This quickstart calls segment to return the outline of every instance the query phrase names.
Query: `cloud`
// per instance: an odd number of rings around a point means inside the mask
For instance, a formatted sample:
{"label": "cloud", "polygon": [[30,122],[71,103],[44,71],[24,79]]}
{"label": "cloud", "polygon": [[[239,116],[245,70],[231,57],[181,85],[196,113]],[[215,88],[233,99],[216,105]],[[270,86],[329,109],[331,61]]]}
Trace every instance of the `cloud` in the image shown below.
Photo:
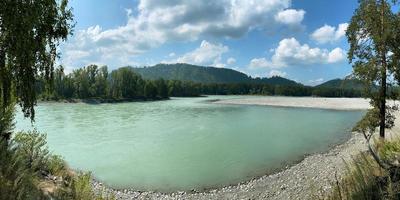
{"label": "cloud", "polygon": [[250,61],[249,68],[253,69],[262,68],[266,68],[272,66],[272,63],[270,62],[265,58],[255,58]]}
{"label": "cloud", "polygon": [[303,10],[287,9],[277,13],[274,18],[278,22],[289,25],[300,25],[304,18],[305,13],[307,13]]}
{"label": "cloud", "polygon": [[276,70],[271,70],[268,75],[269,75],[269,77],[279,76],[280,77],[286,77],[287,75],[287,73],[282,71]]}
{"label": "cloud", "polygon": [[[238,38],[242,37],[252,30],[271,31],[276,30],[277,27],[300,23],[304,14],[301,10],[299,11],[288,9],[291,4],[291,0],[251,0],[247,1],[231,0],[201,1],[175,0],[168,1],[162,0],[139,0],[137,8],[133,9],[126,9],[127,19],[127,23],[116,28],[103,30],[103,28],[97,25],[84,30],[77,30],[75,35],[63,48],[64,55],[71,51],[80,51],[84,56],[77,60],[74,56],[66,56],[62,58],[61,63],[67,63],[71,65],[78,65],[87,64],[91,62],[112,63],[115,65],[123,65],[130,64],[135,57],[151,49],[156,48],[165,43],[171,41],[195,41],[204,37],[223,38]],[[298,18],[295,16],[302,16]]]}
{"label": "cloud", "polygon": [[232,65],[232,64],[236,63],[236,59],[232,57],[231,57],[227,59],[227,63],[228,65]]}
{"label": "cloud", "polygon": [[343,60],[345,60],[346,56],[345,52],[340,48],[337,48],[333,49],[330,53],[329,51],[328,59],[328,63],[334,63],[339,62]]}
{"label": "cloud", "polygon": [[314,80],[309,80],[309,83],[314,86],[317,85],[318,85],[324,82],[324,79],[323,78],[319,78]]}
{"label": "cloud", "polygon": [[345,52],[340,48],[336,48],[331,51],[327,49],[316,48],[312,48],[307,44],[301,44],[294,38],[287,38],[280,41],[278,46],[275,50],[271,60],[267,60],[266,58],[255,58],[250,61],[249,68],[255,69],[258,68],[280,68],[290,66],[306,65],[315,64],[327,64],[340,62],[346,59]]}
{"label": "cloud", "polygon": [[321,44],[329,43],[333,43],[340,40],[340,39],[344,37],[348,26],[348,23],[341,23],[343,24],[339,24],[337,28],[327,25],[325,25],[321,27],[316,30],[311,34],[311,38]]}
{"label": "cloud", "polygon": [[225,67],[225,63],[221,63],[222,57],[223,54],[229,51],[229,47],[219,43],[211,43],[205,40],[203,40],[198,48],[195,49],[175,59],[167,61],[162,61],[165,63],[186,63],[198,65],[203,65],[219,67]]}
{"label": "cloud", "polygon": [[173,52],[171,52],[171,54],[170,52],[168,56],[171,57],[175,57],[177,55]]}

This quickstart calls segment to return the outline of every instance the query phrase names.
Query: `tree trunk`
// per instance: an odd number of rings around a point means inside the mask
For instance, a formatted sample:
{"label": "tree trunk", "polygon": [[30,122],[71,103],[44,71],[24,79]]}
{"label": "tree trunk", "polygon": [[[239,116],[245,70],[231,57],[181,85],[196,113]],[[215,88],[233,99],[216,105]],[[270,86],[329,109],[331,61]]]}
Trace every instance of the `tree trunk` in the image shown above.
{"label": "tree trunk", "polygon": [[380,136],[381,138],[385,138],[385,124],[386,106],[386,66],[383,65],[382,67],[385,68],[381,71],[383,72],[382,78],[381,82],[382,80],[380,91],[380,125],[379,130]]}
{"label": "tree trunk", "polygon": [[[5,74],[6,72],[5,59],[5,53],[1,47],[0,48],[0,99],[1,97],[0,101],[4,101],[2,103],[3,107],[0,107],[0,108],[3,114],[4,113],[8,102],[8,98],[7,94],[8,90],[7,78]],[[7,132],[0,132],[0,141],[4,140],[6,145],[7,144],[8,144],[9,139],[10,141],[11,133]],[[1,123],[0,126],[2,126]]]}
{"label": "tree trunk", "polygon": [[382,38],[381,45],[381,63],[382,67],[381,72],[381,82],[379,96],[380,121],[379,133],[381,138],[385,138],[385,130],[386,102],[386,90],[387,84],[386,86],[387,72],[386,51],[385,47],[384,38],[384,24],[385,4],[385,0],[381,0],[381,40]]}

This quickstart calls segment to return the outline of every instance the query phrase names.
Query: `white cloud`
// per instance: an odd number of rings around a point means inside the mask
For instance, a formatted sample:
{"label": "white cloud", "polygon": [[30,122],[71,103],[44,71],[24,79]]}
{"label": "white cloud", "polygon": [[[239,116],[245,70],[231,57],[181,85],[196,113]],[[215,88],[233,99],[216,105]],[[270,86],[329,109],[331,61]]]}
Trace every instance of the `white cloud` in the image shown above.
{"label": "white cloud", "polygon": [[340,48],[337,48],[333,49],[330,53],[329,51],[328,59],[328,63],[334,63],[339,62],[343,60],[345,60],[346,56],[344,51]]}
{"label": "white cloud", "polygon": [[171,52],[171,54],[170,52],[168,56],[171,57],[175,57],[177,55],[173,52]]}
{"label": "white cloud", "polygon": [[272,65],[271,62],[270,62],[265,58],[255,58],[251,60],[249,66],[251,69],[266,68],[271,66]]}
{"label": "white cloud", "polygon": [[316,30],[311,34],[311,38],[321,44],[330,43],[332,43],[337,41],[344,37],[347,29],[348,25],[347,23],[341,23],[343,24],[339,24],[337,28],[327,25],[325,25],[321,27]]}
{"label": "white cloud", "polygon": [[340,62],[345,60],[345,55],[344,51],[340,48],[336,48],[331,51],[327,50],[329,49],[312,48],[307,44],[301,44],[294,38],[287,38],[280,41],[278,47],[274,50],[274,54],[270,61],[265,58],[256,58],[251,60],[249,66],[251,68],[280,68],[290,66],[306,65],[315,64],[327,64]]}
{"label": "white cloud", "polygon": [[271,70],[268,75],[269,75],[269,77],[279,76],[280,77],[286,77],[287,75],[287,73],[282,71],[276,70]]}
{"label": "white cloud", "polygon": [[305,13],[307,13],[303,10],[287,9],[277,13],[274,18],[278,22],[289,25],[301,25],[299,24],[303,21]]}
{"label": "white cloud", "polygon": [[232,64],[236,63],[236,59],[232,57],[231,57],[227,59],[227,63],[228,65],[232,65]]}
{"label": "white cloud", "polygon": [[317,85],[318,85],[324,82],[324,79],[323,78],[319,78],[314,80],[309,80],[309,83],[314,86]]}
{"label": "white cloud", "polygon": [[[127,19],[127,23],[116,28],[104,30],[99,26],[94,26],[84,30],[78,30],[73,38],[64,46],[63,51],[65,55],[70,51],[78,51],[85,52],[85,59],[81,60],[71,56],[66,56],[62,58],[61,63],[68,63],[72,65],[78,65],[87,64],[91,62],[98,62],[107,64],[120,65],[130,64],[135,56],[161,45],[169,41],[192,41],[200,39],[204,37],[227,38],[239,38],[245,35],[250,31],[255,29],[265,31],[272,31],[282,25],[288,25],[301,22],[302,17],[298,18],[293,16],[302,16],[304,11],[299,11],[288,9],[291,4],[291,0],[251,0],[247,1],[231,0],[201,1],[175,0],[168,1],[162,0],[139,0],[137,9],[126,9]],[[274,19],[276,15],[278,20]]]}
{"label": "white cloud", "polygon": [[162,61],[165,63],[186,63],[198,65],[203,65],[219,67],[223,67],[227,66],[223,63],[221,63],[222,57],[223,54],[229,51],[229,47],[219,43],[211,43],[205,40],[203,40],[198,48],[194,49],[194,50],[183,55],[175,59],[167,61]]}

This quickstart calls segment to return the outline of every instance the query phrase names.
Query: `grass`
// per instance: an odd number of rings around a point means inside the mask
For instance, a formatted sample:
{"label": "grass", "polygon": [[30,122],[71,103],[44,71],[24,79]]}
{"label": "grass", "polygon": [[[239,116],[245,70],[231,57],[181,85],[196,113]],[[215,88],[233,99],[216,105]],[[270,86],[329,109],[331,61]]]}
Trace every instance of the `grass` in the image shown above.
{"label": "grass", "polygon": [[400,175],[399,177],[400,167],[394,167],[400,162],[400,139],[379,143],[377,142],[375,146],[378,147],[378,156],[385,162],[394,164],[390,169],[384,169],[379,166],[370,153],[364,152],[353,158],[352,162],[348,163],[345,175],[341,180],[338,180],[334,183],[332,185],[334,189],[330,195],[324,198],[330,200],[366,200],[395,199],[400,199]]}
{"label": "grass", "polygon": [[53,199],[58,200],[110,200],[115,199],[112,195],[104,194],[101,192],[96,193],[91,186],[91,173],[75,173],[69,169],[64,160],[59,156],[50,154],[46,144],[46,135],[40,133],[35,130],[28,132],[22,132],[16,133],[14,138],[9,143],[0,139],[0,199],[29,200]]}

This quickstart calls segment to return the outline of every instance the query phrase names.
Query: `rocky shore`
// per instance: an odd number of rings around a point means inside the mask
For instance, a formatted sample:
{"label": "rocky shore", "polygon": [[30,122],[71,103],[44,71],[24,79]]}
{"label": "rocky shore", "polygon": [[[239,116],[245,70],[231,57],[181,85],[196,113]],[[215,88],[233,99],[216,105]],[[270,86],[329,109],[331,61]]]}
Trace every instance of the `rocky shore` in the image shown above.
{"label": "rocky shore", "polygon": [[[342,177],[346,171],[346,162],[350,162],[353,156],[363,151],[367,151],[365,141],[362,135],[358,133],[353,133],[349,140],[342,144],[338,145],[327,152],[306,156],[303,160],[296,164],[287,167],[276,173],[256,178],[255,179],[232,186],[209,190],[203,192],[197,191],[186,192],[182,191],[167,194],[163,193],[147,191],[141,192],[134,189],[116,190],[108,187],[94,180],[92,183],[95,190],[114,194],[117,199],[190,199],[198,200],[215,199],[297,199],[320,199],[331,191],[332,184]],[[290,102],[290,104],[275,103],[274,106],[289,106],[296,105],[300,107],[316,107],[321,108],[334,109],[366,109],[370,106],[362,99],[337,99],[315,98],[301,98],[279,97],[287,99],[282,101]],[[278,102],[275,96],[273,99],[262,99],[257,101],[253,98],[251,104],[262,105],[272,105],[267,102]],[[248,100],[238,99],[230,103],[239,104],[250,104]],[[393,137],[395,132],[400,132],[400,127],[397,126],[388,133]],[[397,119],[395,123],[400,125],[400,114],[396,113]],[[310,101],[315,104],[307,103],[311,99],[315,99]],[[228,103],[230,102],[219,102],[214,103]]]}

